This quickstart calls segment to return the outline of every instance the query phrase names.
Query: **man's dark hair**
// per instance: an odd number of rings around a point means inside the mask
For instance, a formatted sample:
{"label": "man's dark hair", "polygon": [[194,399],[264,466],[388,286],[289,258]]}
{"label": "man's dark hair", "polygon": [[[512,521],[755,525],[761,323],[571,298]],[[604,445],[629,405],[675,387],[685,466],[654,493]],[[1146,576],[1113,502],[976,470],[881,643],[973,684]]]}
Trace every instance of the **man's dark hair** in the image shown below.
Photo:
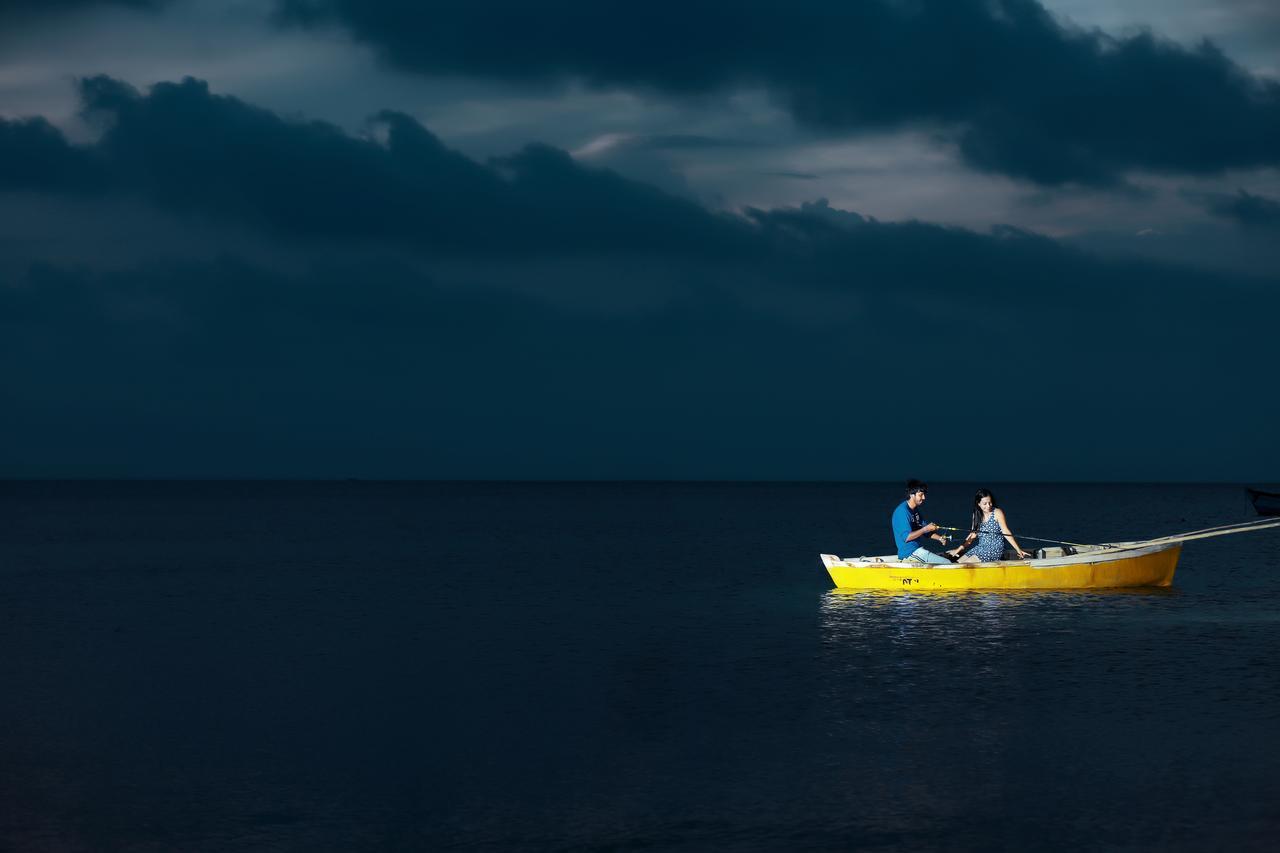
{"label": "man's dark hair", "polygon": [[906,494],[909,496],[918,491],[923,491],[927,492],[927,484],[921,481],[914,479],[909,479],[906,485]]}

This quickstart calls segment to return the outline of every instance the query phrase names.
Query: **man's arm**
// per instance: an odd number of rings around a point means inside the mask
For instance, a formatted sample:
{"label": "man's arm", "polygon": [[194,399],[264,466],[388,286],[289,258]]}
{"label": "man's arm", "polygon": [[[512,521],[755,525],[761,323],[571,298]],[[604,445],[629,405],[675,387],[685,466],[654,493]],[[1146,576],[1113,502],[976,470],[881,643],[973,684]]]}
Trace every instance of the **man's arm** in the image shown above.
{"label": "man's arm", "polygon": [[923,536],[933,533],[939,527],[934,523],[929,523],[924,525],[920,528],[910,533],[905,537],[905,541],[914,541]]}

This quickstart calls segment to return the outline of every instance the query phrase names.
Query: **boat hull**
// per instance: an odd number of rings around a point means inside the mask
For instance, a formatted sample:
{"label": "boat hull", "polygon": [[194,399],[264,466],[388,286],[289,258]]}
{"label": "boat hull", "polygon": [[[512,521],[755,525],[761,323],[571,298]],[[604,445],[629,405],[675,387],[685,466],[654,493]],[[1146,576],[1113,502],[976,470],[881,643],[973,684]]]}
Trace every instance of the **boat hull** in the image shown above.
{"label": "boat hull", "polygon": [[930,591],[937,590],[1002,590],[1104,589],[1171,586],[1181,548],[1180,543],[1139,549],[1132,552],[1081,555],[1050,560],[1008,561],[997,563],[930,566],[897,562],[824,561],[834,584],[841,589]]}

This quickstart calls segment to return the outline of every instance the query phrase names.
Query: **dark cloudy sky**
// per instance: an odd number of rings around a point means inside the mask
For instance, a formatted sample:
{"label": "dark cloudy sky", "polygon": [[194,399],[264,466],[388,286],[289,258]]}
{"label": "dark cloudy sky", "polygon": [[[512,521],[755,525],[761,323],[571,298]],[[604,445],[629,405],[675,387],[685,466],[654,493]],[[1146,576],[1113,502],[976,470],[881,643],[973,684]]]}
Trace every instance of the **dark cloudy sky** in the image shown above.
{"label": "dark cloudy sky", "polygon": [[0,477],[272,477],[1103,480],[1280,481],[1274,346],[1280,309],[1280,5],[1252,0],[790,0],[651,0],[641,3],[354,0],[0,0]]}

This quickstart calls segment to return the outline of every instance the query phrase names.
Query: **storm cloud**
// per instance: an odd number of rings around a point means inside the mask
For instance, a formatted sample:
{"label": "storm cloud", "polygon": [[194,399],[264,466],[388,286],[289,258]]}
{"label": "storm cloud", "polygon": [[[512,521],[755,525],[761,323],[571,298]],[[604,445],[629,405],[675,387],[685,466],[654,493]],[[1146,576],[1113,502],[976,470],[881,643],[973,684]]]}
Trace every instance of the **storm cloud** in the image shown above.
{"label": "storm cloud", "polygon": [[1215,193],[1184,193],[1186,197],[1197,203],[1216,216],[1224,218],[1246,227],[1264,227],[1271,228],[1280,227],[1280,201],[1251,193],[1239,188],[1235,194]]}
{"label": "storm cloud", "polygon": [[[899,447],[909,420],[913,463],[955,478],[1016,470],[1026,477],[1152,478],[1245,476],[1276,402],[1254,399],[1255,419],[1151,420],[1150,408],[1190,397],[1198,407],[1227,408],[1249,391],[1250,378],[1236,373],[1239,342],[1269,334],[1265,319],[1278,307],[1276,281],[1094,255],[1012,226],[985,233],[921,222],[883,222],[823,202],[725,214],[577,162],[563,151],[536,145],[482,164],[452,150],[409,116],[379,112],[363,137],[324,123],[287,119],[189,80],[140,90],[101,76],[82,83],[85,114],[102,132],[92,143],[73,144],[42,117],[0,122],[0,192],[35,212],[35,198],[53,206],[47,239],[8,246],[0,283],[0,382],[15,415],[5,423],[10,475],[879,478],[897,474],[876,448]],[[292,262],[276,266],[213,242],[164,260],[147,229],[139,227],[134,261],[70,263],[74,241],[89,239],[93,215],[114,216],[130,204],[160,211],[173,220],[233,228]],[[982,418],[992,411],[1027,417],[976,469],[971,452]],[[1098,407],[1105,405],[1127,458],[1092,457]],[[1168,461],[1191,440],[1201,453],[1176,471]],[[61,227],[56,205],[79,205],[76,229]]]}
{"label": "storm cloud", "polygon": [[1146,32],[1117,37],[1064,25],[1035,0],[860,0],[841,3],[813,0],[787,4],[662,0],[627,10],[576,0],[529,5],[515,0],[421,4],[356,0],[280,0],[280,19],[309,26],[334,21],[377,49],[393,67],[428,74],[485,76],[523,84],[581,78],[592,85],[696,95],[760,86],[774,93],[797,120],[815,129],[846,133],[928,126],[954,142],[970,166],[1046,185],[1073,183],[1102,186],[1119,184],[1130,169],[1202,174],[1280,163],[1280,84],[1250,75],[1208,42],[1189,49]]}
{"label": "storm cloud", "polygon": [[396,112],[380,112],[371,120],[368,137],[355,137],[330,124],[287,120],[234,98],[213,95],[201,80],[156,84],[146,96],[120,81],[98,76],[81,83],[85,114],[106,128],[96,143],[74,147],[43,118],[0,121],[0,189],[38,189],[86,195],[138,195],[172,211],[240,222],[302,240],[370,240],[437,252],[485,250],[535,252],[550,248],[704,250],[706,246],[749,239],[741,223],[610,172],[580,168],[565,152],[537,144],[483,165],[449,149],[412,118]]}
{"label": "storm cloud", "polygon": [[[1114,300],[1135,287],[1116,288],[1110,274],[1088,255],[1031,232],[1005,226],[987,234],[919,222],[885,223],[817,201],[796,207],[721,213],[605,170],[585,167],[561,150],[538,144],[482,164],[448,147],[414,119],[396,112],[376,113],[365,136],[352,135],[328,123],[288,119],[235,98],[214,94],[199,80],[156,84],[145,94],[120,81],[97,76],[80,83],[85,116],[103,128],[93,143],[73,145],[43,117],[0,121],[0,191],[20,191],[57,198],[137,199],[169,213],[244,229],[298,248],[392,246],[423,258],[467,261],[477,269],[502,263],[529,264],[531,257],[609,259],[644,257],[705,265],[726,280],[744,272],[796,286],[875,293],[957,290],[951,283],[982,279],[984,298],[1026,299],[1043,306],[1065,294],[1108,294]],[[1028,282],[1049,280],[1060,285],[1029,287]],[[1164,270],[1161,280],[1174,281],[1181,274]]]}
{"label": "storm cloud", "polygon": [[[201,80],[156,84],[146,95],[117,80],[99,76],[81,83],[85,114],[104,128],[99,140],[72,146],[44,118],[0,121],[0,189],[40,191],[60,197],[137,199],[195,221],[210,221],[284,239],[301,251],[321,246],[394,247],[428,259],[455,259],[477,269],[508,263],[525,265],[526,275],[556,276],[564,258],[587,258],[603,283],[617,277],[604,271],[609,264],[643,257],[649,266],[684,269],[674,278],[768,279],[779,285],[874,292],[885,286],[936,288],[936,282],[986,272],[985,292],[1014,297],[1045,262],[1060,270],[1076,269],[1082,260],[1073,251],[1030,233],[1004,227],[994,237],[921,223],[882,223],[817,202],[793,208],[721,213],[605,170],[584,167],[563,151],[539,144],[482,164],[444,146],[431,132],[403,113],[376,114],[366,137],[353,136],[327,123],[290,120],[232,97],[213,95]],[[532,257],[550,258],[543,266],[529,266]]]}

